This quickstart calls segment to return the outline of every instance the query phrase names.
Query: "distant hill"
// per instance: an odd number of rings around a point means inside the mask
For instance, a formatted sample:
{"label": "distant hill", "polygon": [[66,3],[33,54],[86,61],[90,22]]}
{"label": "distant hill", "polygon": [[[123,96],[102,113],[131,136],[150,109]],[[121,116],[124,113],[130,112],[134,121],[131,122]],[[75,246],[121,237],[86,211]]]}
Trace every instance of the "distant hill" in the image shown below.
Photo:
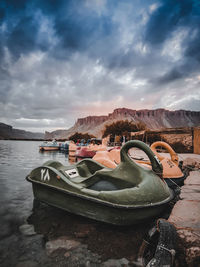
{"label": "distant hill", "polygon": [[101,137],[106,125],[107,125],[119,120],[129,120],[135,122],[143,122],[149,130],[159,130],[169,128],[189,127],[200,126],[200,112],[193,111],[181,110],[171,111],[163,109],[150,110],[146,109],[142,110],[135,110],[124,108],[119,108],[110,113],[106,116],[90,116],[83,118],[79,118],[74,125],[74,126],[67,130],[59,130],[51,132],[45,132],[45,139],[51,139],[55,138],[60,139],[65,139],[76,132],[86,133],[92,134],[97,137]]}
{"label": "distant hill", "polygon": [[37,140],[44,139],[44,134],[42,133],[35,133],[23,130],[16,129],[9,125],[2,123],[0,123],[0,139],[28,139],[33,140],[31,139]]}

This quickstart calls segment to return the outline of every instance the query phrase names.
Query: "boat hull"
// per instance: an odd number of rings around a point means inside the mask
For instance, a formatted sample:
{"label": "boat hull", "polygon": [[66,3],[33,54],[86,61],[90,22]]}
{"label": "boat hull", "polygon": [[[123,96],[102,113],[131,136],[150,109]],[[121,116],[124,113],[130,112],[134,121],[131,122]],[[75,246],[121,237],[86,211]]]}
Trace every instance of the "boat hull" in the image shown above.
{"label": "boat hull", "polygon": [[[67,211],[72,213],[96,220],[111,224],[118,225],[127,225],[136,224],[143,221],[146,221],[157,216],[162,212],[164,208],[169,202],[155,204],[157,205],[136,207],[113,205],[92,199],[89,197],[75,194],[72,192],[50,186],[40,183],[36,183],[33,181],[31,181],[27,178],[28,181],[32,183],[34,198],[40,201],[50,205]],[[171,191],[171,199],[173,198],[173,194]]]}
{"label": "boat hull", "polygon": [[182,186],[184,182],[184,179],[185,181],[187,175],[185,173],[182,177],[176,178],[165,178],[166,183],[167,183],[170,188],[176,188],[178,186]]}
{"label": "boat hull", "polygon": [[87,147],[83,147],[79,149],[77,149],[76,153],[76,157],[80,159],[87,158],[93,158],[93,157],[96,153],[96,151],[92,150],[88,150],[88,149]]}
{"label": "boat hull", "polygon": [[55,147],[51,146],[53,147],[48,146],[44,147],[46,146],[40,146],[40,151],[50,151],[59,150],[59,147]]}

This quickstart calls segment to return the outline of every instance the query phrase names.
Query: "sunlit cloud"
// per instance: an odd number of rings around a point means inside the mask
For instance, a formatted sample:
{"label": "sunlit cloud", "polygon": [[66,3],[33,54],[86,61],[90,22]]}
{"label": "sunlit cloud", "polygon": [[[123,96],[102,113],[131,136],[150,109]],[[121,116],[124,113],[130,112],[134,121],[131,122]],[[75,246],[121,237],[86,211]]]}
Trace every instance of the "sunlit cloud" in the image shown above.
{"label": "sunlit cloud", "polygon": [[0,121],[23,129],[46,130],[71,127],[78,118],[91,115],[106,115],[116,108],[125,107],[133,109],[151,109],[158,108],[199,110],[200,60],[200,30],[199,26],[200,12],[199,6],[193,1],[184,0],[179,2],[170,0],[131,1],[100,0],[90,1],[43,1],[8,1],[2,0],[0,4],[0,14],[2,14],[0,25]]}

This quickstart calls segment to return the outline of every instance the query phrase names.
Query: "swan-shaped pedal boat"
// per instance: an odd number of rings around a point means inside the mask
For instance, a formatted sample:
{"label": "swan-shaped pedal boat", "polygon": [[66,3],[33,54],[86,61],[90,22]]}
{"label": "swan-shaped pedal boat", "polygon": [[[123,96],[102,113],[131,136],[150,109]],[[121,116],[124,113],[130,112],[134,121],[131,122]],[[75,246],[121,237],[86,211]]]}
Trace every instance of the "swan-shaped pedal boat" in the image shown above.
{"label": "swan-shaped pedal boat", "polygon": [[[184,180],[186,177],[186,176],[182,171],[179,166],[179,159],[177,154],[170,145],[165,142],[161,141],[157,141],[152,144],[150,148],[158,158],[160,161],[163,167],[163,177],[167,183],[170,187],[176,187],[176,185],[182,185]],[[157,148],[160,147],[161,147],[165,149],[170,154],[170,158],[163,156],[157,152]]]}
{"label": "swan-shaped pedal boat", "polygon": [[[175,187],[182,184],[186,176],[182,171],[179,166],[179,163],[178,156],[171,146],[165,142],[159,141],[157,141],[152,144],[150,148],[154,153],[160,161],[163,167],[163,174],[162,176],[170,187],[174,188]],[[120,151],[116,149],[114,149],[109,152],[107,151],[101,151],[97,152],[93,159],[100,163],[109,168],[116,168],[120,161]],[[171,158],[165,157],[161,155],[157,152],[157,151],[158,146],[159,147],[165,148],[170,155]],[[151,168],[151,163],[149,160],[137,159],[136,162],[143,165],[148,167]]]}
{"label": "swan-shaped pedal boat", "polygon": [[[162,174],[162,166],[160,162],[148,146],[144,143],[140,141],[128,141],[122,148],[120,152],[121,160],[120,164],[114,169],[110,169],[105,167],[101,164],[91,159],[85,159],[71,166],[65,166],[56,161],[48,161],[41,166],[32,170],[30,174],[25,178],[32,183],[34,198],[48,204],[68,211],[72,213],[88,217],[96,220],[118,225],[125,225],[137,223],[148,219],[157,216],[174,197],[174,193],[167,185],[163,178],[159,178]],[[133,147],[141,148],[148,156],[152,165],[152,169],[144,169],[130,159],[128,155],[128,150]]]}

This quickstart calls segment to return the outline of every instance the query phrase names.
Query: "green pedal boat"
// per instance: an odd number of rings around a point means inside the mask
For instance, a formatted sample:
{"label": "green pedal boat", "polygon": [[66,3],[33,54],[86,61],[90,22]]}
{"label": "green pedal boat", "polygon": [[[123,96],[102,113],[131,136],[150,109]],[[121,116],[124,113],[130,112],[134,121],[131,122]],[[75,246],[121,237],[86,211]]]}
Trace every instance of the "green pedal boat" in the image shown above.
{"label": "green pedal boat", "polygon": [[[134,224],[148,219],[157,216],[174,197],[174,193],[167,185],[162,176],[162,165],[155,155],[147,145],[140,141],[128,141],[122,148],[120,152],[121,160],[120,164],[114,169],[107,168],[93,160],[89,159],[85,159],[74,165],[69,166],[65,166],[56,161],[48,161],[41,166],[32,170],[30,174],[25,178],[32,183],[34,198],[48,204],[68,211],[72,213],[80,215],[100,221],[118,225],[123,225]],[[141,149],[148,155],[152,165],[152,170],[143,168],[128,157],[128,150],[134,147]]]}

